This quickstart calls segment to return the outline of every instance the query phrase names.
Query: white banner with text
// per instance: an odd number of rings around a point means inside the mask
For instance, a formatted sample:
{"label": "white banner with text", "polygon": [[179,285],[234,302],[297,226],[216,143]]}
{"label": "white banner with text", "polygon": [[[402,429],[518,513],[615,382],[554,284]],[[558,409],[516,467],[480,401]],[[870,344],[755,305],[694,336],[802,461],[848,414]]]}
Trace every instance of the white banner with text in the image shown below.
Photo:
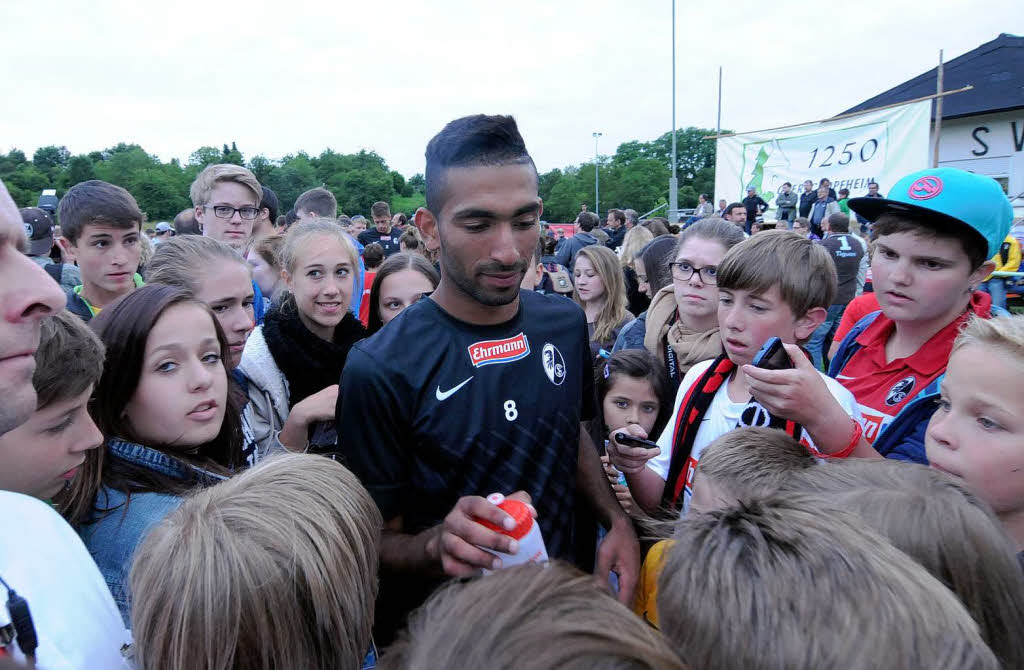
{"label": "white banner with text", "polygon": [[804,180],[811,180],[816,188],[822,178],[828,178],[836,192],[847,187],[851,197],[865,196],[869,182],[876,181],[883,196],[899,177],[929,166],[930,114],[932,101],[928,100],[863,114],[834,121],[825,121],[780,129],[722,137],[717,140],[715,198],[733,202],[746,197],[746,188],[751,187],[774,209],[776,196],[785,182],[791,183],[793,192],[800,194]]}

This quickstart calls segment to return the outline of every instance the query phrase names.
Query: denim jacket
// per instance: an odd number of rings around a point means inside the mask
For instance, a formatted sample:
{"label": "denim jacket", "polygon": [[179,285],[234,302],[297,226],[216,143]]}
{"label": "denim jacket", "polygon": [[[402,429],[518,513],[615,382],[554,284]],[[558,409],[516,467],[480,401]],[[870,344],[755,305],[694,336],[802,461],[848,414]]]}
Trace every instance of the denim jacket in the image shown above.
{"label": "denim jacket", "polygon": [[[97,564],[112,594],[127,627],[131,629],[128,581],[134,551],[149,530],[177,508],[181,502],[180,496],[158,493],[133,493],[129,498],[124,492],[102,485],[95,500],[92,517],[80,529],[81,537]],[[119,459],[154,471],[181,481],[212,484],[225,477],[185,463],[155,449],[119,439],[113,438],[107,441],[107,458]]]}

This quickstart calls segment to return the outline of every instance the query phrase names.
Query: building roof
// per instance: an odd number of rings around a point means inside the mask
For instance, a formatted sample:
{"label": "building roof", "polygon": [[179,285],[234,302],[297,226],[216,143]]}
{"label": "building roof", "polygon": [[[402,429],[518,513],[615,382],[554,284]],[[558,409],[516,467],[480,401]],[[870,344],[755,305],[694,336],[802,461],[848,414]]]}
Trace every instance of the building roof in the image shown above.
{"label": "building roof", "polygon": [[[944,64],[944,90],[954,90],[972,84],[973,90],[944,97],[942,118],[947,119],[1024,108],[1024,37],[1003,33],[993,40]],[[937,67],[842,112],[843,114],[870,109],[935,94],[937,86]],[[934,105],[931,116],[934,120]]]}

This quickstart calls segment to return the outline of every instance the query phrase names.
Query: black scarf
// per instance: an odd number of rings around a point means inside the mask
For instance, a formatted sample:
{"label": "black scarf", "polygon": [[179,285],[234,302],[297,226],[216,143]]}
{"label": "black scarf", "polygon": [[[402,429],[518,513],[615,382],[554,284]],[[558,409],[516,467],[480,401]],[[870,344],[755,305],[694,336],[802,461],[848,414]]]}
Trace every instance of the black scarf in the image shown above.
{"label": "black scarf", "polygon": [[[692,475],[689,457],[702,420],[710,406],[715,395],[728,380],[736,366],[727,356],[722,355],[715,359],[699,379],[689,388],[674,420],[673,445],[670,466],[662,499],[662,508],[677,510],[681,508],[683,490],[691,484]],[[736,427],[757,426],[783,430],[799,442],[803,427],[798,423],[773,415],[753,398],[747,404]]]}
{"label": "black scarf", "polygon": [[338,384],[351,346],[356,342],[367,337],[367,333],[358,319],[349,311],[335,329],[333,342],[326,341],[311,332],[301,321],[294,304],[275,305],[266,315],[263,326],[263,334],[269,350],[289,384],[289,408],[299,402],[331,385]]}

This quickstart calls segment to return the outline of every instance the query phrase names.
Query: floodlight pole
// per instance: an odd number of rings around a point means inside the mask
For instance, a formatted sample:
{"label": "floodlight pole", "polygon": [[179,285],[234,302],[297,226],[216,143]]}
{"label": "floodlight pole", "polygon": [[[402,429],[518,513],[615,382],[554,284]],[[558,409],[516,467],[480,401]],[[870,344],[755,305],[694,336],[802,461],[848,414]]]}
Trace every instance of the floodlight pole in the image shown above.
{"label": "floodlight pole", "polygon": [[676,7],[675,0],[672,0],[672,45],[671,49],[672,67],[672,157],[672,169],[669,184],[669,221],[677,224],[679,220],[678,203],[677,155],[676,120],[676,58],[675,54],[676,40]]}
{"label": "floodlight pole", "polygon": [[600,220],[599,205],[599,181],[598,158],[598,139],[604,134],[600,132],[593,132],[592,135],[595,140],[595,205],[594,212]]}

